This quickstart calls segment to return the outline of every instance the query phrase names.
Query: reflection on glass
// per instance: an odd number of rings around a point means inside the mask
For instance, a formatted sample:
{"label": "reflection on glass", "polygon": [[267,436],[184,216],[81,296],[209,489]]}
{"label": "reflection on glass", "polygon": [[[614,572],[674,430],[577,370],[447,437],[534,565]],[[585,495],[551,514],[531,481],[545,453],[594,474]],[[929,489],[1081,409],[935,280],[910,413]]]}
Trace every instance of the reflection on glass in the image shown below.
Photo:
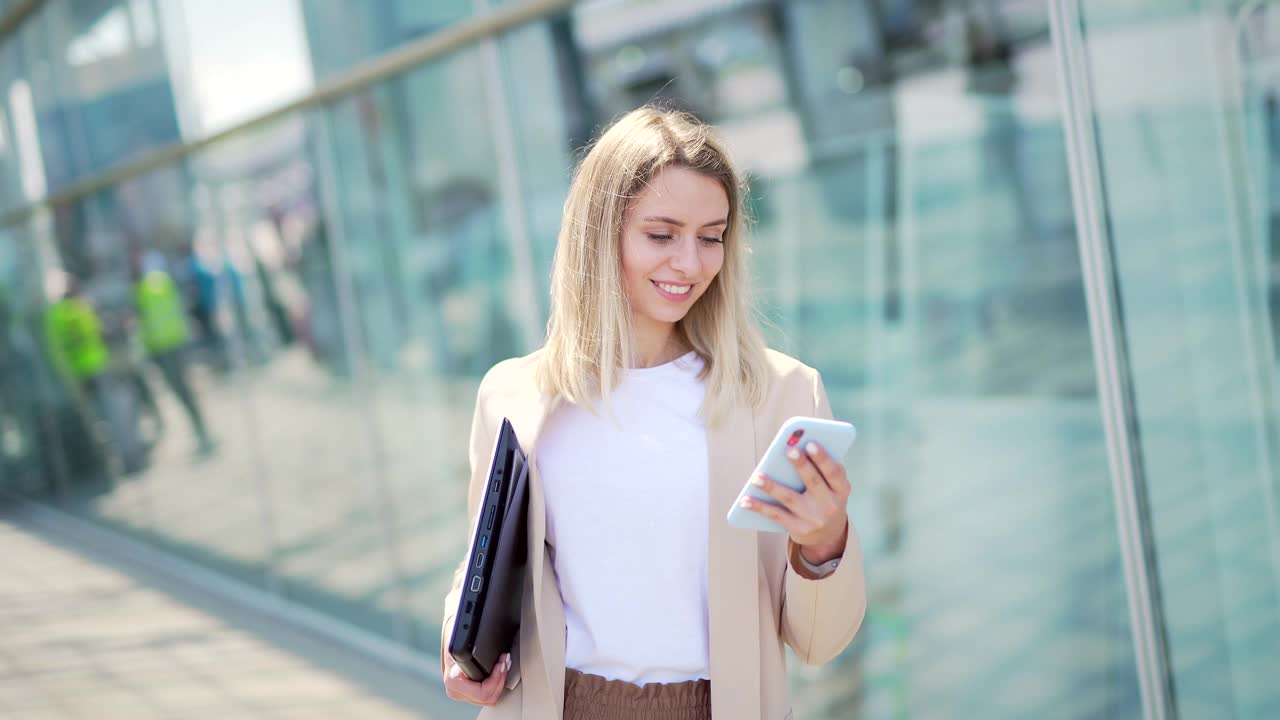
{"label": "reflection on glass", "polygon": [[237,370],[226,325],[219,319],[219,306],[233,304],[223,289],[210,284],[208,274],[225,265],[212,239],[221,225],[199,182],[212,158],[207,154],[158,176],[143,176],[122,185],[115,199],[126,218],[142,212],[161,189],[145,183],[163,183],[167,191],[175,194],[173,215],[161,223],[149,223],[137,234],[129,268],[135,330],[142,359],[137,376],[145,407],[156,413],[156,440],[144,475],[152,526],[161,541],[256,584],[264,582],[270,551],[259,488],[263,478],[256,462],[258,449],[249,404],[251,386]]}
{"label": "reflection on glass", "polygon": [[[589,1],[498,38],[501,77],[490,77],[478,47],[465,48],[321,107],[220,142],[187,158],[0,230],[0,483],[41,494],[344,620],[434,653],[441,595],[465,542],[464,457],[477,381],[494,362],[532,350],[527,317],[541,313],[568,172],[580,148],[608,119],[651,100],[687,109],[718,125],[751,180],[756,270],[773,343],[821,369],[836,411],[862,431],[848,462],[857,487],[850,509],[866,543],[872,602],[864,632],[833,665],[792,673],[798,717],[1133,717],[1140,712],[1062,140],[1058,90],[1042,3],[930,3],[883,0],[673,3]],[[1276,701],[1264,677],[1276,630],[1273,444],[1257,431],[1280,420],[1264,391],[1277,360],[1280,121],[1274,3],[1246,22],[1238,66],[1242,113],[1205,99],[1235,96],[1210,81],[1204,47],[1205,33],[1176,33],[1225,21],[1141,3],[1092,3],[1090,37],[1100,90],[1098,119],[1127,318],[1181,704],[1189,716],[1231,702],[1242,716],[1265,716]],[[208,77],[173,75],[158,54],[168,28],[155,3],[128,0],[82,15],[50,2],[0,50],[0,207],[19,206],[69,182],[244,111],[217,102]],[[298,4],[312,71],[286,75],[323,78],[473,14],[474,3],[316,1]],[[1154,101],[1129,56],[1139,46],[1169,60],[1173,96]],[[510,104],[515,158],[503,158],[494,102]],[[42,379],[24,394],[9,390],[30,371]],[[518,294],[525,276],[542,278],[535,298]],[[194,113],[186,99],[202,93],[213,114]],[[509,227],[515,202],[531,227]],[[90,98],[80,91],[95,77],[107,84]]]}
{"label": "reflection on glass", "polygon": [[[212,2],[161,3],[157,8],[170,20],[171,36],[168,43],[172,81],[189,100],[180,105],[183,136],[190,139],[207,136],[309,93],[315,86],[303,21],[304,6],[312,3],[247,0],[223,0]],[[133,4],[146,4],[150,0],[138,0]]]}
{"label": "reflection on glass", "polygon": [[32,258],[26,234],[17,228],[0,233],[0,491],[54,496],[61,467],[61,447],[52,433],[54,404],[51,400],[52,380],[40,342],[42,336],[39,320],[39,289],[29,280],[38,276],[29,267]]}
{"label": "reflection on glass", "polygon": [[347,311],[338,256],[339,231],[322,201],[335,147],[323,141],[319,117],[289,118],[223,156],[208,157],[207,199],[214,216],[223,269],[205,280],[221,300],[216,312],[230,330],[227,345],[253,388],[249,403],[260,497],[245,501],[266,508],[262,519],[271,542],[273,577],[286,596],[381,634],[393,634],[393,619],[370,598],[372,589],[394,581],[386,561],[387,548],[370,488],[370,473],[377,463],[367,436],[366,390],[357,371],[364,361],[351,341],[353,317]]}
{"label": "reflection on glass", "polygon": [[17,31],[18,37],[27,39],[34,92],[40,127],[40,140],[50,187],[57,189],[103,171],[153,147],[178,141],[180,134],[176,96],[162,44],[158,40],[149,4],[116,1],[85,6],[45,2]]}
{"label": "reflection on glass", "polygon": [[1280,688],[1274,681],[1280,658],[1280,507],[1277,503],[1280,407],[1271,304],[1274,209],[1260,180],[1275,151],[1264,126],[1275,85],[1263,69],[1275,61],[1274,3],[1204,3],[1179,8],[1139,3],[1120,16],[1110,3],[1087,2],[1082,10],[1085,44],[1091,66],[1111,69],[1093,76],[1095,109],[1106,205],[1134,399],[1134,420],[1154,547],[1157,609],[1162,614],[1173,698],[1180,716],[1272,717],[1280,710]]}
{"label": "reflection on glass", "polygon": [[[361,344],[367,364],[365,397],[373,417],[367,431],[377,459],[362,469],[363,482],[373,487],[383,514],[368,518],[370,534],[389,531],[396,543],[389,563],[404,578],[406,595],[399,598],[389,576],[363,591],[387,612],[411,607],[417,642],[430,651],[438,640],[436,606],[447,588],[465,537],[464,488],[452,480],[466,471],[465,450],[476,383],[497,360],[524,352],[515,322],[523,299],[516,295],[509,236],[502,226],[492,128],[482,120],[488,114],[477,54],[468,52],[419,70],[335,108],[331,125],[336,148],[335,179],[340,201],[333,211],[341,225]],[[448,108],[434,108],[428,100],[447,88],[453,99]],[[443,143],[437,130],[441,125],[452,128]]]}
{"label": "reflection on glass", "polygon": [[382,0],[378,2],[366,2],[362,0],[309,0],[299,6],[306,24],[315,75],[319,77],[332,76],[419,38],[441,30],[472,15],[480,5],[476,0],[435,0],[431,2],[420,2],[416,0]]}

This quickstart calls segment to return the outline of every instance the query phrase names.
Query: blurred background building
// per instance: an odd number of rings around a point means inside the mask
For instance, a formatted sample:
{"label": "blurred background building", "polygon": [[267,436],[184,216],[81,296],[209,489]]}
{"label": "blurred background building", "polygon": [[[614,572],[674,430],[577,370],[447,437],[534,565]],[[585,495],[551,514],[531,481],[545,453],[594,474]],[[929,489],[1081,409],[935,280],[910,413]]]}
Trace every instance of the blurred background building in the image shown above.
{"label": "blurred background building", "polygon": [[492,363],[538,347],[546,317],[549,268],[569,173],[584,144],[612,118],[651,100],[686,109],[717,125],[751,179],[754,259],[773,345],[822,370],[837,415],[859,425],[851,513],[865,541],[871,602],[864,630],[832,665],[792,673],[797,718],[1280,718],[1280,353],[1280,2],[1217,0],[0,0],[0,485],[333,621],[336,636],[435,660],[443,596],[466,543],[465,455],[476,384]]}

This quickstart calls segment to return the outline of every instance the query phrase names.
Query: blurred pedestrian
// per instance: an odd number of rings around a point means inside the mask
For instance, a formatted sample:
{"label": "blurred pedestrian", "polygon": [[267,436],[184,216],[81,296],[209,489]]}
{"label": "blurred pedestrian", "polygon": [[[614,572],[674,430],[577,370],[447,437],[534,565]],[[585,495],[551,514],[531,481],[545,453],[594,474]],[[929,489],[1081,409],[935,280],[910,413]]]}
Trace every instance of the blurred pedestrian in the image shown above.
{"label": "blurred pedestrian", "polygon": [[104,393],[104,377],[111,363],[111,354],[103,336],[101,321],[95,309],[84,293],[80,281],[75,276],[65,274],[65,294],[49,305],[46,315],[46,345],[51,363],[60,377],[76,386],[98,408],[102,408]]}
{"label": "blurred pedestrian", "polygon": [[112,416],[109,398],[108,373],[113,358],[103,334],[101,319],[85,293],[79,278],[69,273],[56,271],[52,275],[54,300],[47,306],[44,318],[44,339],[47,356],[55,374],[70,395],[72,402],[62,428],[69,460],[74,468],[93,474],[107,467],[112,454],[106,432],[102,426],[109,423]]}
{"label": "blurred pedestrian", "polygon": [[199,346],[207,356],[210,366],[220,373],[224,373],[230,370],[231,364],[227,341],[218,323],[219,296],[219,277],[213,266],[203,258],[199,250],[193,249],[189,258],[189,269],[194,289],[194,294],[191,304],[191,314],[196,323],[200,335]]}
{"label": "blurred pedestrian", "polygon": [[195,393],[189,381],[185,355],[189,334],[182,298],[172,277],[164,270],[162,256],[150,252],[143,258],[143,266],[134,288],[135,305],[143,344],[149,356],[159,369],[167,385],[179,400],[187,414],[197,439],[199,452],[206,454],[214,450],[214,443],[209,433]]}
{"label": "blurred pedestrian", "polygon": [[[821,378],[815,370],[764,346],[749,294],[748,249],[742,203],[746,191],[722,144],[707,126],[684,114],[644,107],[623,117],[596,142],[576,172],[565,207],[552,273],[551,314],[543,350],[493,366],[480,385],[472,429],[470,518],[487,486],[487,455],[503,418],[509,418],[530,456],[529,565],[518,645],[483,683],[467,679],[442,647],[442,670],[450,697],[493,708],[487,718],[670,718],[783,718],[789,714],[784,647],[809,664],[825,663],[847,647],[867,608],[861,549],[845,510],[851,487],[843,464],[812,443],[790,459],[807,487],[801,494],[764,477],[749,477],[760,452],[790,416],[832,416]],[[749,479],[777,502],[742,505],[779,523],[787,533],[759,533],[728,527],[724,514]],[[460,567],[446,603],[443,638],[447,644],[467,567]]]}

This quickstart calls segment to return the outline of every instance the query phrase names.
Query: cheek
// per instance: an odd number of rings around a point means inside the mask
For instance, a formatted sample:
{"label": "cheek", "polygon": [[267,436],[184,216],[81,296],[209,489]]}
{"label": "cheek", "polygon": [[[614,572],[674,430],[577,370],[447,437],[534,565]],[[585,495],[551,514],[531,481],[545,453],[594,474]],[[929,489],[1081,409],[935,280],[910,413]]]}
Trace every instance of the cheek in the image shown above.
{"label": "cheek", "polygon": [[624,285],[631,289],[637,288],[645,282],[648,269],[643,244],[624,239],[621,249],[621,260]]}
{"label": "cheek", "polygon": [[725,261],[725,252],[722,246],[708,251],[708,255],[704,259],[704,266],[707,272],[708,280],[718,275],[722,269]]}
{"label": "cheek", "polygon": [[706,294],[719,275],[723,268],[724,260],[724,254],[723,250],[713,250],[702,257],[704,272],[704,283],[698,296],[699,298]]}
{"label": "cheek", "polygon": [[624,279],[629,279],[636,270],[638,264],[638,258],[636,258],[635,243],[630,241],[624,236],[620,246],[621,266],[624,277]]}

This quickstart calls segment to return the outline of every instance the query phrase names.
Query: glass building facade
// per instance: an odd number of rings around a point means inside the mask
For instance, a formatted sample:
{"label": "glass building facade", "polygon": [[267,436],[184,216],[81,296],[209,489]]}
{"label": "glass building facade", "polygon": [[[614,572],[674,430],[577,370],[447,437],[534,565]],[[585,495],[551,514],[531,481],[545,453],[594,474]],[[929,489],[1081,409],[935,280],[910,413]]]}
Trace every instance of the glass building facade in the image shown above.
{"label": "glass building facade", "polygon": [[[466,544],[466,448],[477,382],[494,362],[536,349],[544,332],[550,264],[569,174],[582,148],[610,119],[651,100],[688,110],[717,125],[751,182],[753,262],[771,344],[822,371],[836,415],[858,424],[850,513],[865,542],[871,607],[858,638],[834,663],[791,673],[797,718],[1280,718],[1280,327],[1280,3],[1218,0],[439,0],[51,0],[0,4],[0,486],[92,520],[430,658],[437,654],[443,597]],[[185,343],[157,351],[138,282],[150,272],[173,279]],[[85,346],[78,332],[101,336],[107,361],[69,369]],[[67,296],[95,320],[58,325]]]}

